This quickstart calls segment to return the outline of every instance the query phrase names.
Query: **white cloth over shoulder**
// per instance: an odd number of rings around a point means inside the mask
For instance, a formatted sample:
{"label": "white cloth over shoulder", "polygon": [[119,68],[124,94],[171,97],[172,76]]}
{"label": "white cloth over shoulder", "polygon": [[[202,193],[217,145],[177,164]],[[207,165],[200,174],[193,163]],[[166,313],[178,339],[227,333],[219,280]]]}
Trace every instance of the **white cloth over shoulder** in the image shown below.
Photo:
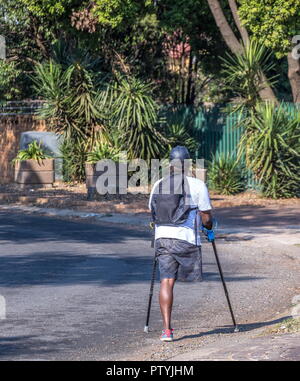
{"label": "white cloth over shoulder", "polygon": [[[189,214],[188,218],[186,222],[177,226],[173,226],[155,225],[155,239],[162,238],[173,238],[183,240],[196,245],[195,232],[195,216],[198,211],[207,211],[212,209],[209,196],[208,190],[206,184],[202,181],[196,178],[191,177],[187,177],[188,183],[190,189],[191,197],[191,207],[197,207],[198,209],[191,210]],[[149,202],[149,208],[151,211],[151,201],[154,191],[162,179],[159,179],[154,185],[150,195]],[[200,233],[198,228],[197,244],[200,245],[201,244],[200,237]],[[198,216],[197,226],[200,227],[200,216]]]}

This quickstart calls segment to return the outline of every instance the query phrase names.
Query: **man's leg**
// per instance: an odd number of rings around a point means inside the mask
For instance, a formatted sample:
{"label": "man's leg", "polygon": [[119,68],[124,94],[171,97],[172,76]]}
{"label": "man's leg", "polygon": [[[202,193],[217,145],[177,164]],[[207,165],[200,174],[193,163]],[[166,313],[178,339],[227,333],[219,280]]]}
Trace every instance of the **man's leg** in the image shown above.
{"label": "man's leg", "polygon": [[163,320],[163,325],[164,329],[171,329],[171,316],[173,301],[173,290],[175,282],[175,279],[169,278],[165,278],[161,280],[161,282],[159,298],[160,307]]}

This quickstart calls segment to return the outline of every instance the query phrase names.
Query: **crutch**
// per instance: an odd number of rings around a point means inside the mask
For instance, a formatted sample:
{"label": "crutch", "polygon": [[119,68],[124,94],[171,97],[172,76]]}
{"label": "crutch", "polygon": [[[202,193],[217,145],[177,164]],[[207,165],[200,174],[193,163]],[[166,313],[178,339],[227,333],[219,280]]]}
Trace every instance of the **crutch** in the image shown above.
{"label": "crutch", "polygon": [[144,332],[147,333],[149,332],[149,323],[151,307],[153,292],[155,279],[156,275],[157,260],[156,251],[155,253],[153,263],[153,268],[151,281],[149,297],[147,314],[145,327],[144,328]]}
{"label": "crutch", "polygon": [[234,327],[234,332],[239,332],[239,329],[237,324],[235,318],[232,308],[230,300],[229,295],[225,281],[223,274],[216,247],[215,241],[214,239],[210,242],[212,242],[212,245],[218,268],[222,282],[225,294],[228,304],[230,312]]}

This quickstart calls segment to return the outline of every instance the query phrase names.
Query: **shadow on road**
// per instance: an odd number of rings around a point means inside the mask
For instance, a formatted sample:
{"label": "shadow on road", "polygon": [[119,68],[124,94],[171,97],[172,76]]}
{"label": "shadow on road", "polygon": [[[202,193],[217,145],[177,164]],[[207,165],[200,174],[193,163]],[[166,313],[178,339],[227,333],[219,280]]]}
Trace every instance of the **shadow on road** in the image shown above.
{"label": "shadow on road", "polygon": [[[233,326],[222,326],[224,327],[219,327],[212,330],[206,332],[202,332],[198,334],[190,335],[186,335],[177,339],[174,339],[174,343],[176,341],[180,341],[186,339],[190,339],[202,337],[211,335],[224,334],[232,334],[234,329]],[[292,316],[286,316],[281,318],[270,321],[245,324],[238,324],[239,330],[240,332],[244,332],[251,331],[256,329],[273,325],[281,322],[291,317]]]}
{"label": "shadow on road", "polygon": [[246,227],[244,228],[259,227],[263,228],[267,226],[271,226],[275,228],[278,235],[278,228],[285,228],[288,226],[300,224],[300,220],[298,211],[299,209],[295,206],[296,208],[284,206],[281,208],[268,208],[263,206],[253,205],[241,205],[233,206],[231,205],[227,207],[216,208],[214,211],[214,215],[219,223],[219,228],[225,226]]}
{"label": "shadow on road", "polygon": [[28,215],[9,212],[0,212],[0,241],[10,242],[16,245],[23,244],[45,242],[49,244],[52,242],[66,242],[95,244],[108,243],[121,243],[129,239],[149,239],[150,243],[151,232],[142,231],[124,226],[112,226],[108,223],[98,224],[89,223],[81,220],[77,222],[50,217]]}
{"label": "shadow on road", "polygon": [[[7,245],[0,245],[0,270],[1,274],[0,285],[6,287],[15,287],[35,285],[55,285],[90,284],[101,286],[109,286],[150,281],[153,253],[150,247],[150,233],[126,227],[113,227],[108,224],[93,224],[82,221],[78,222],[69,221],[53,218],[28,215],[14,213],[0,212],[0,239]],[[227,282],[238,282],[262,279],[254,276],[238,276],[228,273],[225,273]],[[219,281],[218,272],[204,272],[204,281]],[[149,238],[149,249],[145,250],[145,244],[141,249],[139,241],[144,241]],[[19,250],[15,253],[15,245],[24,245],[24,254]],[[56,249],[52,249],[51,244],[56,244]],[[117,244],[125,244],[122,248]],[[60,241],[64,246],[59,247]]]}
{"label": "shadow on road", "polygon": [[[125,256],[119,257],[119,253],[114,253],[87,255],[76,255],[66,252],[60,253],[47,251],[28,254],[23,256],[19,255],[1,256],[0,267],[1,278],[0,279],[0,286],[5,287],[18,287],[38,285],[69,285],[92,284],[96,286],[109,286],[150,281],[152,265],[152,258],[148,256]],[[252,281],[262,279],[261,277],[232,275],[227,272],[225,275],[227,282],[231,282]],[[206,265],[204,261],[204,272],[203,277],[204,281],[209,282],[219,281],[219,276],[218,272],[205,271]]]}
{"label": "shadow on road", "polygon": [[39,355],[43,355],[48,354],[52,352],[57,352],[58,346],[62,351],[67,340],[55,341],[55,347],[50,348],[49,341],[39,339],[39,336],[35,335],[25,335],[21,336],[0,337],[0,357],[15,356],[26,356],[26,359],[30,359],[31,355],[33,360],[37,360]]}

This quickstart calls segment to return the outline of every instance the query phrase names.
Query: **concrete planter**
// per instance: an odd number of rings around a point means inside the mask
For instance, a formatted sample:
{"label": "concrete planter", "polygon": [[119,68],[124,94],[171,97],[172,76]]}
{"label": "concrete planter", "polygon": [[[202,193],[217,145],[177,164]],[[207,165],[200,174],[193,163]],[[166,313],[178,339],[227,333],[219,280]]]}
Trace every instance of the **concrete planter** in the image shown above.
{"label": "concrete planter", "polygon": [[39,162],[36,160],[27,160],[16,162],[15,167],[15,182],[19,184],[22,188],[26,186],[31,186],[52,187],[54,180],[54,159],[46,159]]}
{"label": "concrete planter", "polygon": [[[116,163],[116,176],[110,176],[106,174],[106,170],[96,170],[96,164],[86,163],[85,164],[86,182],[87,194],[87,198],[90,200],[94,199],[96,194],[104,195],[105,194],[115,194],[119,195],[121,194],[125,194],[127,190],[127,174],[122,176],[121,171],[121,167],[128,164]],[[101,186],[101,181],[96,181],[103,175],[108,178],[108,182],[107,186]]]}

